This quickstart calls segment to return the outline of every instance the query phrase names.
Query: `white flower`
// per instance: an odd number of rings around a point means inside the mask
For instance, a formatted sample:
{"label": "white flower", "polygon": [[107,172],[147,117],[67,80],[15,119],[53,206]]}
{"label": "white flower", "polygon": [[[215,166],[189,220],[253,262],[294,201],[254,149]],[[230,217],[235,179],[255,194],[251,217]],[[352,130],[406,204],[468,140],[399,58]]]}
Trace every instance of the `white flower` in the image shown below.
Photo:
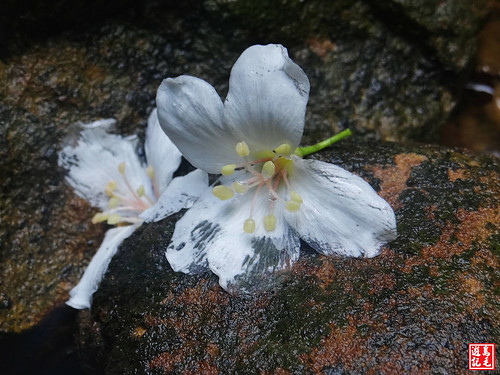
{"label": "white flower", "polygon": [[190,207],[208,185],[208,175],[199,169],[184,176],[173,178],[173,174],[181,162],[181,155],[159,126],[156,110],[149,116],[146,134],[145,149],[148,165],[144,164],[137,153],[137,137],[131,136],[126,138],[108,133],[108,128],[116,121],[112,119],[102,120],[84,125],[77,143],[63,148],[59,155],[59,165],[69,170],[66,179],[78,195],[103,211],[92,218],[93,223],[105,221],[109,224],[118,226],[107,231],[100,247],[94,256],[77,286],[72,289],[67,304],[77,309],[90,308],[92,294],[96,291],[111,259],[124,239],[130,236],[142,222],[160,220],[184,208]]}
{"label": "white flower", "polygon": [[229,290],[247,292],[264,287],[266,274],[287,268],[299,258],[300,238],[322,254],[372,257],[378,254],[382,245],[396,237],[395,217],[392,209],[364,180],[334,165],[313,160],[304,160],[294,154],[303,133],[305,111],[309,93],[309,82],[302,69],[289,59],[286,49],[282,45],[251,46],[240,56],[231,71],[228,95],[223,103],[212,86],[202,80],[188,76],[165,79],[157,92],[158,117],[162,128],[186,158],[195,166],[213,174],[222,173],[220,184],[207,190],[177,224],[166,254],[173,270],[188,273],[200,272],[208,267],[218,276],[220,285]]}

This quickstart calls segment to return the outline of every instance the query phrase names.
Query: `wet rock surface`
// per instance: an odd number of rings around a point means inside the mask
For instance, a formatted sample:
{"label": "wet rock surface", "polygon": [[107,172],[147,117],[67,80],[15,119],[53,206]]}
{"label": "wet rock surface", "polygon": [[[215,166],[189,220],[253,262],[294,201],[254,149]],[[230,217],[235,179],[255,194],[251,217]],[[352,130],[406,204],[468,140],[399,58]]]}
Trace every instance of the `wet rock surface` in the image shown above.
{"label": "wet rock surface", "polygon": [[[102,239],[104,227],[89,224],[94,211],[63,183],[64,171],[57,167],[57,150],[73,123],[111,117],[118,119],[117,134],[143,134],[146,117],[153,107],[156,90],[163,77],[190,74],[207,80],[225,96],[231,66],[245,48],[254,43],[280,42],[288,46],[291,57],[308,73],[312,88],[303,143],[311,144],[349,126],[362,138],[393,140],[432,140],[454,104],[453,87],[460,79],[473,55],[476,27],[484,17],[487,6],[464,13],[459,1],[440,17],[441,28],[428,27],[430,20],[402,2],[337,1],[331,6],[319,1],[277,3],[273,9],[258,3],[259,16],[255,17],[249,1],[225,2],[219,1],[185,2],[180,6],[169,0],[164,6],[155,1],[119,3],[125,8],[114,13],[117,2],[110,2],[105,8],[80,10],[95,3],[72,3],[62,0],[55,3],[38,2],[39,7],[28,7],[25,2],[3,4],[0,14],[2,43],[0,57],[0,332],[18,332],[33,326],[47,313],[64,302]],[[422,26],[430,37],[422,43],[388,21],[401,15]],[[460,55],[448,54],[445,60],[440,46],[463,46]],[[442,1],[428,1],[428,10],[435,9]],[[133,8],[133,16],[126,16],[128,7]],[[440,44],[428,42],[437,39],[445,41]]]}
{"label": "wet rock surface", "polygon": [[107,274],[94,298],[92,311],[80,314],[80,349],[93,366],[91,371],[112,374],[143,373],[218,373],[339,374],[466,373],[468,342],[498,342],[500,337],[499,314],[500,258],[499,225],[500,169],[497,160],[448,149],[426,146],[404,146],[388,143],[367,144],[346,140],[315,157],[341,166],[364,177],[396,210],[399,236],[375,258],[363,259],[320,256],[303,244],[301,257],[291,270],[284,273],[284,281],[271,291],[249,297],[231,296],[218,286],[216,277],[209,272],[195,277],[173,272],[164,256],[177,217],[143,226],[124,243],[112,261]]}

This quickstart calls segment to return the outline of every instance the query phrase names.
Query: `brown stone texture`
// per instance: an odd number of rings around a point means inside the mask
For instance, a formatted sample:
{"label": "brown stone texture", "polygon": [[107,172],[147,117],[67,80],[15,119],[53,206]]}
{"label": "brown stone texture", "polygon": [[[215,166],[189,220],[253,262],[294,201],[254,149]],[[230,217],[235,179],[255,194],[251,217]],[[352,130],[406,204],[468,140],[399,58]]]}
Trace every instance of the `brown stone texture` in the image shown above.
{"label": "brown stone texture", "polygon": [[[210,273],[194,276],[172,272],[164,255],[176,218],[144,226],[125,242],[111,263],[109,272],[95,296],[90,320],[82,320],[79,333],[86,339],[82,352],[100,353],[96,368],[111,374],[139,372],[154,374],[217,373],[260,374],[396,374],[467,373],[467,350],[469,342],[498,342],[500,326],[498,322],[500,280],[499,227],[499,165],[495,159],[454,150],[427,146],[402,146],[388,143],[366,144],[347,140],[314,157],[333,162],[363,177],[394,206],[398,222],[398,238],[384,248],[380,255],[371,259],[320,256],[303,244],[301,258],[263,293],[247,296],[231,296],[218,286],[216,277]],[[96,347],[89,338],[89,331],[97,341],[104,344]]]}

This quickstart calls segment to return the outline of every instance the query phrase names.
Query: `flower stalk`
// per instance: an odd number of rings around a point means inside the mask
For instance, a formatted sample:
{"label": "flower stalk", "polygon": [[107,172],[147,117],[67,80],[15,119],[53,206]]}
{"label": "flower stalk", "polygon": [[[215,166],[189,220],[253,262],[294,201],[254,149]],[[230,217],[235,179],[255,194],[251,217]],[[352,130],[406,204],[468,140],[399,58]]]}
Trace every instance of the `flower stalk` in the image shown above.
{"label": "flower stalk", "polygon": [[298,156],[302,158],[313,153],[315,153],[343,139],[353,134],[350,130],[351,129],[347,129],[331,137],[316,144],[311,146],[299,147],[293,152]]}

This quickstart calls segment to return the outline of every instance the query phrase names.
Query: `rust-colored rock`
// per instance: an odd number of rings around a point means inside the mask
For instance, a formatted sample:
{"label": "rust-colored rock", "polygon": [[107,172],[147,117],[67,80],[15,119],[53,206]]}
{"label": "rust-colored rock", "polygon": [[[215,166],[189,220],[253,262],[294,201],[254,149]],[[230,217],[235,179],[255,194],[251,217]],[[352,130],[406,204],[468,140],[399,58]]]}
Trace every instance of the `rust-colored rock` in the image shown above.
{"label": "rust-colored rock", "polygon": [[[312,374],[418,374],[436,372],[467,373],[467,350],[469,342],[498,342],[499,322],[498,291],[500,286],[499,203],[500,191],[498,162],[491,158],[435,147],[376,144],[365,145],[347,141],[315,157],[334,162],[364,177],[396,208],[399,237],[391,243],[376,258],[362,259],[321,256],[304,246],[300,259],[273,290],[249,297],[232,297],[218,286],[216,277],[209,273],[197,277],[172,272],[162,252],[167,246],[176,218],[143,227],[126,241],[111,263],[109,272],[95,296],[92,313],[93,321],[99,329],[83,320],[79,331],[85,339],[84,352],[100,353],[100,366],[110,373],[165,373]],[[97,347],[88,339],[90,331],[99,343],[106,345]],[[131,335],[137,327],[141,327],[141,335]]]}

